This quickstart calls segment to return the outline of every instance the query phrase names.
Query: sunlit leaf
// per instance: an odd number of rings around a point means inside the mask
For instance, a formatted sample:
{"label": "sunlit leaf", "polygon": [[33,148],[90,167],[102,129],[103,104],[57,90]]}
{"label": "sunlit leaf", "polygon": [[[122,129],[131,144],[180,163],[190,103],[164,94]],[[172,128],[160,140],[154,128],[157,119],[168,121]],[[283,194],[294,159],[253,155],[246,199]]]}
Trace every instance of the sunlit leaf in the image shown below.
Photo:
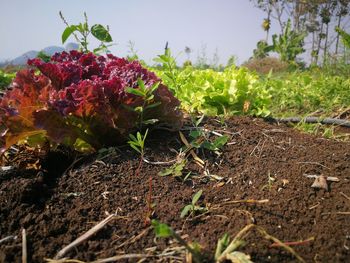
{"label": "sunlit leaf", "polygon": [[98,39],[99,40],[105,42],[111,42],[113,41],[112,38],[107,29],[105,29],[105,27],[99,24],[96,24],[91,27],[91,31],[92,35]]}
{"label": "sunlit leaf", "polygon": [[193,205],[186,205],[181,212],[180,217],[181,218],[183,218],[188,215],[188,214],[192,209],[193,211]]}
{"label": "sunlit leaf", "polygon": [[155,233],[157,237],[161,237],[163,238],[170,237],[173,235],[173,231],[167,224],[161,223],[160,223],[156,220],[152,220],[152,224],[154,228]]}
{"label": "sunlit leaf", "polygon": [[197,203],[197,202],[200,198],[202,194],[202,192],[204,191],[200,190],[193,196],[192,201],[192,203],[193,205]]}
{"label": "sunlit leaf", "polygon": [[73,25],[66,27],[66,28],[63,32],[61,37],[62,39],[62,43],[63,45],[70,36],[73,32],[77,30],[77,27],[74,25]]}

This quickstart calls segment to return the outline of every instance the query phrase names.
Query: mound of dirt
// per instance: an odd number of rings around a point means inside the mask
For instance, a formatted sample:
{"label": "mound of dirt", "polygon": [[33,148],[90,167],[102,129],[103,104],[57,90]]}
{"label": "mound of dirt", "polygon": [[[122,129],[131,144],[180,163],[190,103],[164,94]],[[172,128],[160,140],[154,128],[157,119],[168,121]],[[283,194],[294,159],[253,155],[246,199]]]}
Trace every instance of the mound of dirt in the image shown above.
{"label": "mound of dirt", "polygon": [[[184,262],[186,250],[172,238],[158,239],[149,223],[149,218],[168,224],[188,243],[198,243],[209,258],[213,257],[218,240],[227,232],[232,238],[244,227],[251,224],[258,226],[244,236],[245,244],[239,251],[249,254],[253,262],[297,262],[296,257],[282,247],[259,229],[287,244],[307,262],[350,262],[350,143],[339,142],[303,134],[284,125],[269,124],[260,119],[245,117],[235,117],[224,122],[210,119],[203,121],[205,129],[215,132],[210,136],[227,135],[229,140],[220,153],[201,149],[196,153],[205,163],[203,168],[195,163],[190,154],[183,175],[189,175],[185,181],[177,177],[157,175],[161,171],[171,166],[171,162],[178,156],[177,151],[184,147],[178,132],[159,130],[152,131],[146,141],[145,157],[149,162],[143,162],[139,171],[139,156],[127,145],[109,149],[94,158],[86,158],[63,174],[68,164],[57,158],[51,159],[49,173],[1,172],[0,181],[0,262],[21,262],[22,252],[22,228],[26,229],[28,262],[43,262],[47,259],[53,259],[61,249],[89,230],[113,212],[117,215],[95,234],[63,255],[67,258],[91,261],[117,256],[124,262],[135,262],[143,258],[145,262]],[[181,210],[191,202],[193,195],[200,190],[204,191],[197,205],[207,209],[180,219]],[[320,186],[311,188],[316,179]],[[189,139],[189,130],[182,133]],[[54,166],[62,173],[54,173]]]}

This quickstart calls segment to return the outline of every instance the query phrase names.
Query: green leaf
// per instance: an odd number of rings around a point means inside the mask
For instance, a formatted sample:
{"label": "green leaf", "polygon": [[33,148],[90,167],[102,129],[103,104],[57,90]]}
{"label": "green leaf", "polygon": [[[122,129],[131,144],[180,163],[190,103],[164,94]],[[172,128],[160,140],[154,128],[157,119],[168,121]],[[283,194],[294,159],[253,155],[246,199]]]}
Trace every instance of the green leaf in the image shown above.
{"label": "green leaf", "polygon": [[140,90],[139,89],[129,88],[131,87],[125,89],[127,93],[133,94],[134,95],[144,97],[146,94]]}
{"label": "green leaf", "polygon": [[65,42],[73,32],[77,30],[77,27],[74,25],[70,25],[72,26],[66,27],[67,28],[63,31],[62,36],[62,44],[66,43]]}
{"label": "green leaf", "polygon": [[158,103],[154,103],[146,106],[145,109],[149,109],[154,108],[162,104],[160,103],[162,102],[156,102]]}
{"label": "green leaf", "polygon": [[151,86],[150,91],[152,94],[159,86],[160,82],[157,82]]}
{"label": "green leaf", "polygon": [[145,91],[146,91],[146,87],[144,81],[140,78],[138,78],[137,82],[140,89],[140,90]]}
{"label": "green leaf", "polygon": [[156,123],[160,120],[156,119],[149,119],[142,122],[142,123],[146,125],[152,124],[151,125]]}
{"label": "green leaf", "polygon": [[173,173],[173,169],[171,168],[166,168],[165,170],[158,172],[158,175],[161,176],[167,176],[172,174]]}
{"label": "green leaf", "polygon": [[190,132],[189,136],[194,139],[196,139],[202,135],[202,131],[198,130],[194,130]]}
{"label": "green leaf", "polygon": [[201,196],[202,194],[202,190],[200,190],[193,196],[192,200],[192,204],[195,205]]}
{"label": "green leaf", "polygon": [[98,24],[96,24],[91,27],[91,31],[92,35],[98,39],[99,40],[105,42],[112,42],[112,38],[107,29],[105,29],[102,25]]}
{"label": "green leaf", "polygon": [[106,46],[102,45],[94,49],[93,50],[94,55],[95,54],[100,54],[98,53],[102,52],[106,50]]}
{"label": "green leaf", "polygon": [[133,141],[137,142],[137,141],[136,137],[132,134],[129,134],[129,139],[130,137]]}
{"label": "green leaf", "polygon": [[219,239],[217,245],[215,253],[215,259],[217,260],[225,249],[226,249],[229,244],[230,238],[228,234],[226,232],[223,237]]}
{"label": "green leaf", "polygon": [[143,112],[144,108],[141,106],[137,106],[139,107],[135,107],[134,110],[134,111],[139,113]]}
{"label": "green leaf", "polygon": [[160,55],[158,56],[160,60],[164,63],[170,62],[169,61],[169,57],[165,55]]}
{"label": "green leaf", "polygon": [[93,152],[94,150],[91,146],[91,145],[79,138],[77,138],[76,142],[74,144],[74,148],[81,152]]}
{"label": "green leaf", "polygon": [[142,142],[142,137],[140,133],[141,132],[137,132],[137,138],[138,142]]}
{"label": "green leaf", "polygon": [[84,25],[85,24],[79,23],[80,24],[76,26],[76,28],[79,32],[84,33],[85,33]]}
{"label": "green leaf", "polygon": [[154,95],[153,94],[149,95],[146,99],[148,101],[150,101],[154,99]]}
{"label": "green leaf", "polygon": [[183,209],[181,213],[180,217],[183,218],[192,210],[193,210],[193,205],[186,205]]}
{"label": "green leaf", "polygon": [[140,150],[136,145],[129,142],[128,142],[130,146],[131,147],[136,151],[141,154],[141,151]]}
{"label": "green leaf", "polygon": [[343,40],[344,46],[346,46],[348,48],[350,48],[350,34],[341,29],[342,28],[336,27],[336,29],[335,29],[338,34],[342,37],[342,42]]}
{"label": "green leaf", "polygon": [[148,134],[148,129],[146,129],[145,134],[143,136],[143,142],[144,142]]}
{"label": "green leaf", "polygon": [[228,140],[228,136],[224,135],[225,136],[221,136],[215,139],[215,141],[213,143],[216,148],[220,148],[226,144]]}
{"label": "green leaf", "polygon": [[161,223],[160,222],[156,220],[152,220],[152,226],[154,227],[155,233],[157,237],[164,237],[162,238],[171,237],[173,234],[173,230],[167,224]]}
{"label": "green leaf", "polygon": [[194,141],[192,143],[191,141],[191,146],[198,149],[199,148],[203,145],[198,143]]}
{"label": "green leaf", "polygon": [[201,145],[201,147],[207,149],[211,151],[213,151],[217,150],[217,148],[213,143],[206,141],[204,141]]}
{"label": "green leaf", "polygon": [[180,163],[176,163],[171,166],[170,168],[166,168],[165,170],[158,173],[158,175],[162,176],[173,175],[174,177],[178,177],[182,176],[182,171],[186,164],[186,160],[182,160]]}

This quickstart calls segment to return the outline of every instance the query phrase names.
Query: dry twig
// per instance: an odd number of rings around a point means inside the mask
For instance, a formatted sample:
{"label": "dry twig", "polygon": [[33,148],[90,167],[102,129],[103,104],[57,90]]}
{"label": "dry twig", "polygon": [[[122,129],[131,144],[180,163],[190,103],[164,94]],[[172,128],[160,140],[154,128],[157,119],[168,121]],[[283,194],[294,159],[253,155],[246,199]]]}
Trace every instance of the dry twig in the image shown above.
{"label": "dry twig", "polygon": [[340,194],[346,198],[346,199],[350,201],[350,197],[345,194],[346,193],[340,192]]}
{"label": "dry twig", "polygon": [[17,238],[17,236],[11,235],[8,236],[4,238],[0,239],[0,244],[7,241],[12,240],[18,239]]}
{"label": "dry twig", "polygon": [[62,249],[56,254],[55,259],[59,259],[61,258],[69,251],[73,248],[80,244],[91,237],[93,235],[100,230],[109,222],[116,217],[116,214],[111,214],[106,218],[79,237],[71,243]]}
{"label": "dry twig", "polygon": [[128,244],[128,245],[132,244],[143,237],[145,235],[149,232],[150,228],[151,227],[148,227],[139,234],[136,236],[134,236],[124,242],[113,249],[118,249]]}
{"label": "dry twig", "polygon": [[86,262],[74,259],[66,259],[68,258],[61,259],[55,260],[57,259],[51,259],[45,258],[44,260],[49,263],[86,263]]}
{"label": "dry twig", "polygon": [[261,204],[269,202],[269,199],[256,200],[252,199],[248,199],[244,200],[238,200],[226,201],[219,204],[214,204],[210,209],[210,210],[214,210],[218,209],[223,206],[232,204],[243,203],[254,203]]}
{"label": "dry twig", "polygon": [[[285,242],[282,244],[288,245],[286,246],[290,246],[303,245],[315,240],[315,238],[313,237],[311,237],[305,240],[297,241]],[[278,243],[274,243],[269,246],[271,247],[279,247],[282,245]]]}
{"label": "dry twig", "polygon": [[179,131],[180,137],[182,141],[188,149],[188,150],[198,165],[202,168],[204,168],[204,166],[205,162],[197,156],[197,154],[193,151],[192,147],[193,148],[189,143],[181,131]]}
{"label": "dry twig", "polygon": [[348,212],[349,211],[344,211],[342,212],[327,212],[320,214],[323,215],[333,215],[331,214],[338,215],[350,215],[350,211]]}
{"label": "dry twig", "polygon": [[120,260],[133,259],[141,259],[148,258],[157,257],[157,256],[145,254],[125,254],[123,255],[119,255],[103,259],[101,259],[91,262],[92,263],[105,263],[112,262]]}
{"label": "dry twig", "polygon": [[27,263],[27,244],[26,231],[23,227],[22,232],[22,263]]}
{"label": "dry twig", "polygon": [[279,246],[283,248],[290,253],[296,257],[299,262],[305,263],[304,259],[299,256],[290,246],[284,243],[275,237],[270,235],[262,228],[257,226],[258,231],[264,236],[264,238],[271,240]]}
{"label": "dry twig", "polygon": [[330,170],[330,168],[320,163],[316,162],[296,162],[299,164],[307,164],[318,165],[327,169]]}
{"label": "dry twig", "polygon": [[168,165],[173,164],[177,162],[178,158],[167,161],[150,161],[145,158],[143,158],[143,161],[146,163],[153,165]]}

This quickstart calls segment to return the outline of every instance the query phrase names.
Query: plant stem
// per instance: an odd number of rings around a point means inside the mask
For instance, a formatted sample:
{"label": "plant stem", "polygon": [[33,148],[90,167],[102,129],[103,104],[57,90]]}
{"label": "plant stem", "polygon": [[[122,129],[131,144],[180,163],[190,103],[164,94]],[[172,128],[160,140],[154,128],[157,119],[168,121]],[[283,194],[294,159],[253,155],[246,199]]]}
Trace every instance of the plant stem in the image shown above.
{"label": "plant stem", "polygon": [[147,208],[145,222],[145,226],[146,226],[150,223],[150,219],[152,214],[152,176],[150,176],[149,179],[149,191],[147,201]]}
{"label": "plant stem", "polygon": [[[67,27],[71,27],[70,26],[64,17],[61,11],[59,11],[59,14],[64,23]],[[80,41],[78,37],[75,33],[76,32],[72,32],[73,35],[77,42],[78,43],[80,43]]]}

